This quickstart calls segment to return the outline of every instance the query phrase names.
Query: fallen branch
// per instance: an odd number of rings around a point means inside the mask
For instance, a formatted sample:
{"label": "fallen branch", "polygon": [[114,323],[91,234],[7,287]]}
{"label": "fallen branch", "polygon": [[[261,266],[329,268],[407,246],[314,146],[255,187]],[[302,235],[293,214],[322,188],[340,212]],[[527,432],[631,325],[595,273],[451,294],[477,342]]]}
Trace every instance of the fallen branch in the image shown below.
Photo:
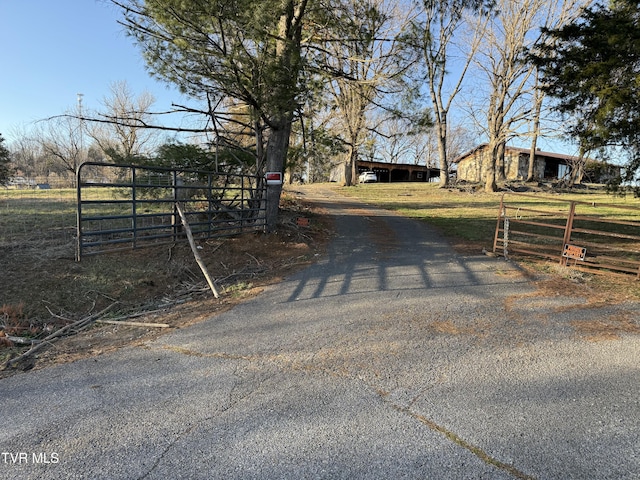
{"label": "fallen branch", "polygon": [[38,343],[41,341],[35,339],[5,335],[5,336],[1,338],[5,338],[10,341],[14,343],[23,344],[33,344]]}
{"label": "fallen branch", "polygon": [[195,243],[191,229],[179,203],[180,202],[176,202],[176,208],[179,214],[187,236],[190,245],[196,261],[201,269],[212,291],[215,298],[220,298],[216,288],[198,251]]}
{"label": "fallen branch", "polygon": [[99,319],[99,317],[112,308],[117,303],[114,303],[97,313],[88,317],[79,320],[63,327],[59,329],[32,346],[28,351],[17,357],[13,358],[6,362],[4,369],[12,367],[40,350],[45,346],[50,344],[53,341],[67,334],[71,331],[80,329],[89,325]]}
{"label": "fallen branch", "polygon": [[[213,248],[210,253],[214,253],[220,248],[224,245],[225,242],[224,241],[222,242]],[[207,241],[206,243],[209,245],[210,243]]]}
{"label": "fallen branch", "polygon": [[257,264],[259,266],[261,266],[261,264],[259,260],[254,256],[247,252],[245,252],[246,254],[247,255],[253,259]]}
{"label": "fallen branch", "polygon": [[170,328],[170,325],[162,323],[154,323],[136,322],[120,320],[97,320],[96,323],[107,324],[120,325],[140,327],[161,328]]}
{"label": "fallen branch", "polygon": [[[260,264],[256,266],[252,266],[251,264],[247,264],[245,267],[238,271],[234,270],[233,272],[226,276],[218,279],[218,282],[221,284],[228,282],[232,279],[245,277],[253,278],[260,275],[264,274],[268,269],[264,266]],[[256,257],[250,256],[254,259]]]}

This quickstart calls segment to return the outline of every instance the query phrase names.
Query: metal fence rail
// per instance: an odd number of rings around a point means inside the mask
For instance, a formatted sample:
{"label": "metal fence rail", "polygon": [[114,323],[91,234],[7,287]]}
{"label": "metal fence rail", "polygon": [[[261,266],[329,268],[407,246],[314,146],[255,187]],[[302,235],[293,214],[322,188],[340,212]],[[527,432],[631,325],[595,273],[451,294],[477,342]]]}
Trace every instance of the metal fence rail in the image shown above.
{"label": "metal fence rail", "polygon": [[236,234],[251,230],[265,229],[265,187],[261,177],[195,170],[90,162],[86,162],[77,171],[77,260],[87,255],[175,242],[181,238],[186,238],[176,206],[178,202],[182,205],[194,236],[207,238]]}
{"label": "metal fence rail", "polygon": [[[513,253],[537,256],[557,260],[563,265],[570,265],[580,269],[593,271],[604,269],[614,272],[635,275],[640,279],[640,207],[554,199],[525,194],[505,193],[501,200],[495,234],[493,251],[506,257]],[[545,207],[538,206],[541,202]]]}

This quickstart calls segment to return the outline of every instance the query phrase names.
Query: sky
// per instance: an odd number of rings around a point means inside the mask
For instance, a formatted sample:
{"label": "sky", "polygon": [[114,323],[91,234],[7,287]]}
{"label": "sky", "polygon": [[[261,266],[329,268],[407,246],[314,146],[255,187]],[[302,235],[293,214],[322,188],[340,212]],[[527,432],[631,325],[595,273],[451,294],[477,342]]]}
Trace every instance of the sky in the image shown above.
{"label": "sky", "polygon": [[0,133],[9,141],[20,131],[28,130],[34,121],[57,115],[76,108],[78,93],[82,93],[83,108],[99,109],[104,98],[110,96],[110,84],[125,80],[136,97],[146,90],[157,98],[153,110],[167,110],[172,102],[183,103],[187,101],[178,91],[152,78],[145,69],[144,61],[139,50],[117,22],[121,15],[118,9],[106,0],[0,0]]}
{"label": "sky", "polygon": [[[110,96],[110,86],[115,82],[126,81],[135,96],[147,91],[154,95],[156,102],[152,109],[156,111],[168,111],[173,102],[183,104],[190,103],[176,89],[151,77],[147,71],[141,53],[117,22],[122,13],[108,0],[0,0],[0,132],[9,143],[17,135],[28,132],[35,122],[76,109],[78,94],[82,94],[83,108],[87,110],[99,110],[105,97]],[[189,119],[179,116],[170,121],[163,117],[164,125],[193,127]],[[567,153],[574,153],[565,146],[552,146],[543,141],[540,148]]]}

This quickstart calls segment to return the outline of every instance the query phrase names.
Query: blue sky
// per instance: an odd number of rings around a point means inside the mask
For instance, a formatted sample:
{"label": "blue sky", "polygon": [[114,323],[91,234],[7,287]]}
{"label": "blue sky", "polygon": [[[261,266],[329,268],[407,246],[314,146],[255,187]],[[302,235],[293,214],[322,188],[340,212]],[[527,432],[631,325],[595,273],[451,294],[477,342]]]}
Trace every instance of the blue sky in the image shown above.
{"label": "blue sky", "polygon": [[[0,0],[0,132],[10,142],[14,134],[29,130],[33,122],[63,113],[76,107],[78,93],[83,93],[83,106],[87,109],[99,109],[103,99],[109,95],[109,88],[114,82],[126,80],[133,93],[137,95],[146,90],[153,94],[156,99],[153,111],[167,111],[173,102],[184,104],[189,103],[177,90],[149,76],[139,50],[117,22],[121,15],[120,11],[107,0]],[[571,153],[575,148],[557,145],[558,141],[541,141],[541,148]],[[194,125],[178,116],[171,124]],[[163,116],[163,122],[167,125],[168,119]]]}
{"label": "blue sky", "polygon": [[121,12],[106,0],[0,0],[0,131],[7,140],[11,139],[12,131],[23,127],[28,129],[30,122],[60,114],[77,106],[77,93],[83,93],[83,106],[98,109],[103,98],[109,96],[109,87],[113,82],[126,80],[136,96],[146,89],[156,97],[155,110],[167,110],[173,102],[185,102],[177,91],[150,77],[146,70],[141,54],[117,22]]}

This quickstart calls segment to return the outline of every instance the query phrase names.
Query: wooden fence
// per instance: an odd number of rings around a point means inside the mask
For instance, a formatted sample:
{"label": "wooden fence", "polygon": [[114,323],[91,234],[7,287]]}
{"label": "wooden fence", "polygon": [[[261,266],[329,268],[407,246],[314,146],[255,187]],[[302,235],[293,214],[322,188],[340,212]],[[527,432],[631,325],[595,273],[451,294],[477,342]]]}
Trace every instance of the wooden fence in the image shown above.
{"label": "wooden fence", "polygon": [[501,198],[494,240],[493,252],[507,257],[512,254],[531,255],[558,260],[560,264],[598,273],[604,270],[621,274],[633,274],[640,280],[640,207],[614,204],[603,204],[585,201],[565,200],[527,194],[505,193]]}

